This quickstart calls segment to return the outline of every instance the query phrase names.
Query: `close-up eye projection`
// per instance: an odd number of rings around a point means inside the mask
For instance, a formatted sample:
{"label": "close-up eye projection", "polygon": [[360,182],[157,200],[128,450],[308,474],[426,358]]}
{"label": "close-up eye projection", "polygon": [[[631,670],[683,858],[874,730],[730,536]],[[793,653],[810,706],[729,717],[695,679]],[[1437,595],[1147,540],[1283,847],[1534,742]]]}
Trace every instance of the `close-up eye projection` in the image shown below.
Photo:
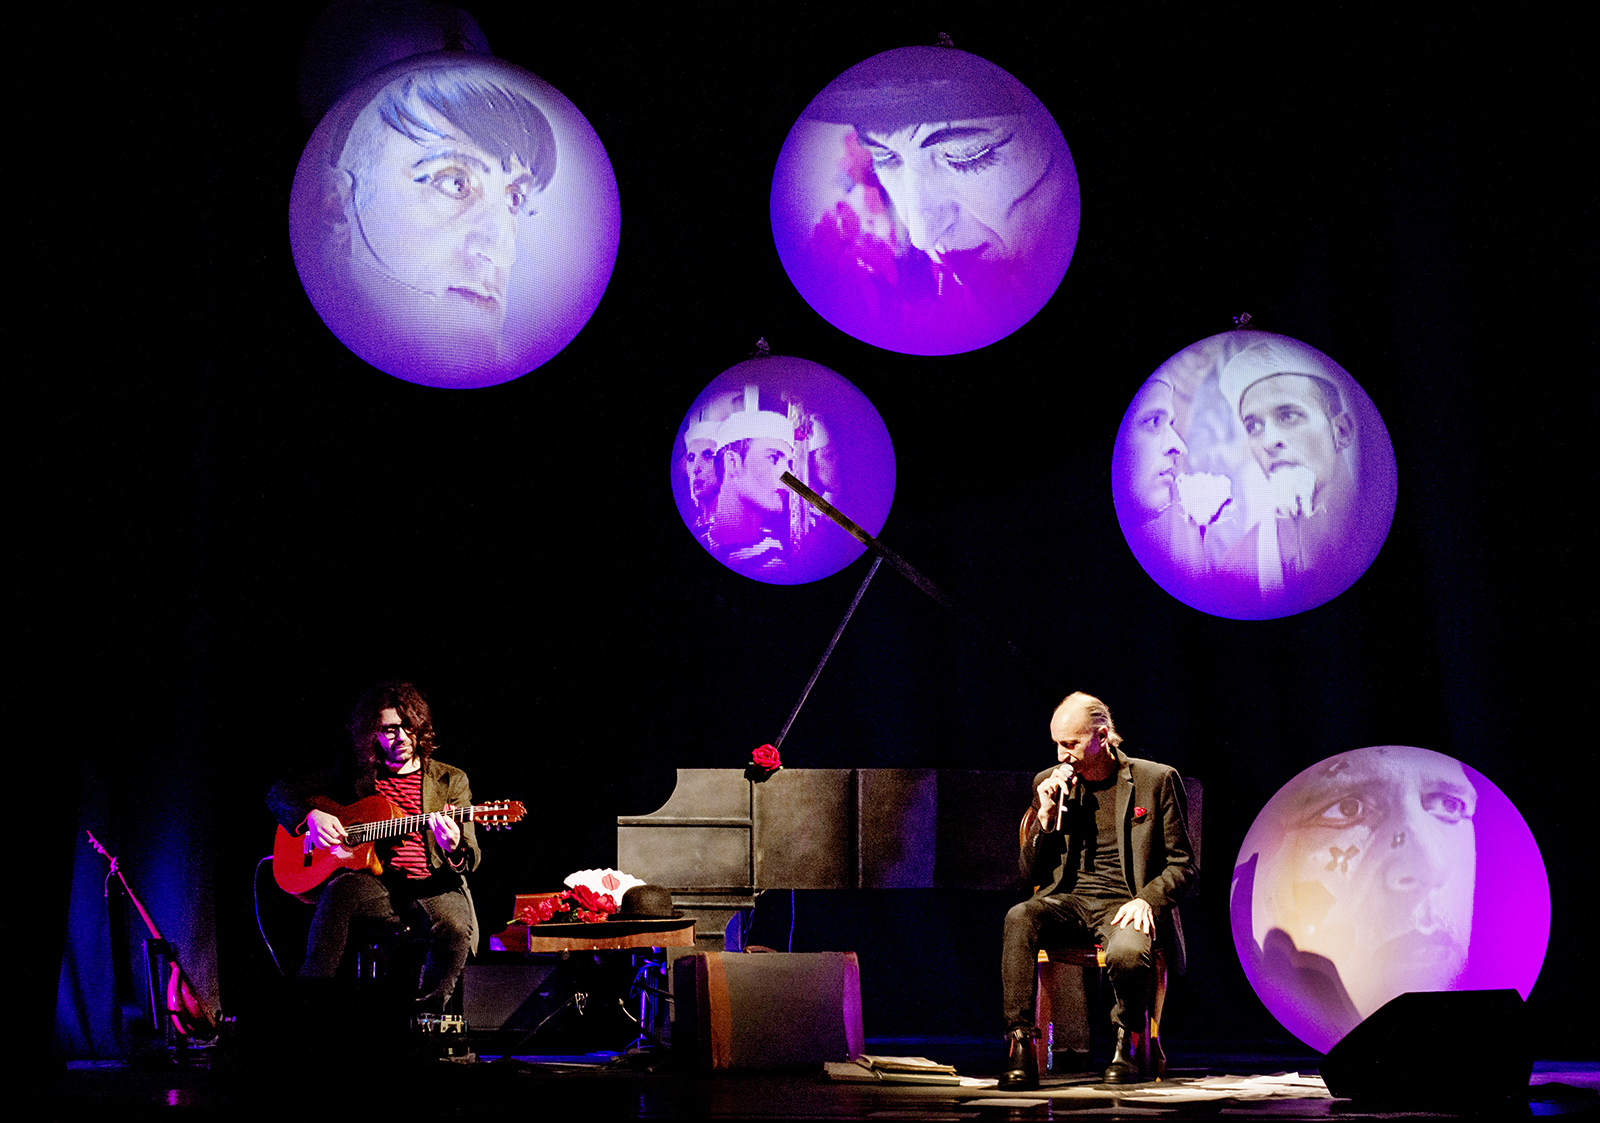
{"label": "close-up eye projection", "polygon": [[1282,617],[1314,608],[1340,594],[1364,573],[1383,544],[1394,512],[1397,472],[1388,433],[1370,399],[1343,369],[1316,350],[1287,337],[1252,331],[1235,331],[1200,341],[1169,359],[1137,390],[1120,426],[1112,458],[1113,494],[1118,519],[1131,550],[1148,574],[1177,600],[1214,615],[1244,620]]}
{"label": "close-up eye projection", "polygon": [[865,546],[781,482],[788,472],[874,536],[885,523],[895,490],[895,458],[888,431],[871,402],[847,380],[814,362],[775,355],[744,362],[717,376],[695,401],[675,438],[671,479],[674,499],[686,527],[712,556],[739,574],[770,584],[801,584],[832,575],[863,554]]}
{"label": "close-up eye projection", "polygon": [[1410,991],[1515,989],[1526,999],[1542,965],[1550,924],[1550,894],[1543,861],[1528,826],[1506,796],[1483,775],[1444,754],[1410,746],[1377,746],[1341,753],[1297,774],[1269,800],[1247,833],[1234,869],[1231,912],[1235,946],[1250,982],[1269,1011],[1300,1040],[1323,1053],[1391,999]]}
{"label": "close-up eye projection", "polygon": [[303,286],[323,321],[350,350],[377,368],[408,381],[440,387],[482,387],[517,378],[549,360],[583,328],[604,293],[616,258],[620,219],[615,179],[602,144],[580,112],[559,92],[513,65],[482,57],[441,53],[405,60],[357,86],[325,116],[307,145],[296,173],[290,208],[291,244]]}
{"label": "close-up eye projection", "polygon": [[1077,173],[1061,131],[1047,109],[1016,78],[983,59],[949,47],[907,47],[870,58],[834,80],[806,109],[785,142],[774,177],[771,204],[773,234],[786,272],[809,305],[836,327],[872,345],[908,354],[946,355],[982,348],[1010,334],[1029,321],[1055,293],[1071,258],[1080,224]]}

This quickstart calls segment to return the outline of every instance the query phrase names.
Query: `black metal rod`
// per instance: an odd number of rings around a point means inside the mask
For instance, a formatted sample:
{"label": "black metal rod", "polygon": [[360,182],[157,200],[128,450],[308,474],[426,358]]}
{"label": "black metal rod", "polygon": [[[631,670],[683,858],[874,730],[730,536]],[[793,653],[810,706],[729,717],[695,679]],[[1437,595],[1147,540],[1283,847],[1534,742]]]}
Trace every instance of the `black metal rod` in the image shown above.
{"label": "black metal rod", "polygon": [[[895,568],[913,584],[931,598],[943,606],[997,647],[1017,660],[1020,665],[1035,675],[1039,673],[1014,645],[997,634],[978,618],[963,610],[937,586],[892,550],[862,528],[790,473],[786,471],[780,478],[785,485]],[[1041,676],[1040,682],[1049,682]]]}
{"label": "black metal rod", "polygon": [[774,743],[774,748],[780,748],[787,734],[803,706],[841,636],[874,576],[882,560],[881,556],[875,558],[838,626],[783,727]]}

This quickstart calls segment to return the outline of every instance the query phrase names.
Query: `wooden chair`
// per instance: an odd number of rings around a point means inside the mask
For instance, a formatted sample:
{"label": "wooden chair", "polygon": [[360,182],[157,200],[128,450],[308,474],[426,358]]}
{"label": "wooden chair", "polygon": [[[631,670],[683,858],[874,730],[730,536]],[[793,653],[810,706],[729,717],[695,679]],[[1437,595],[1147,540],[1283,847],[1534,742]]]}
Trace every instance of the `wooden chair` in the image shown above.
{"label": "wooden chair", "polygon": [[[1097,944],[1051,944],[1038,950],[1035,1000],[1035,1022],[1042,1030],[1035,1043],[1040,1073],[1050,1072],[1053,1066],[1055,1027],[1059,1024],[1053,998],[1067,980],[1063,977],[1067,969],[1105,971],[1105,949]],[[1165,950],[1157,943],[1153,949],[1154,993],[1140,1042],[1140,1059],[1145,1071],[1159,1081],[1164,1075],[1165,1055],[1160,1042],[1160,1031],[1168,990],[1168,969]],[[1204,788],[1199,780],[1184,778],[1190,840],[1196,865],[1200,864],[1201,833],[1200,828]],[[1019,846],[1025,841],[1034,812],[1030,806],[1019,826]],[[1085,1000],[1083,1012],[1091,1027],[1099,1015],[1098,1003],[1092,1011]],[[1087,1035],[1086,1043],[1093,1040],[1092,1032]]]}

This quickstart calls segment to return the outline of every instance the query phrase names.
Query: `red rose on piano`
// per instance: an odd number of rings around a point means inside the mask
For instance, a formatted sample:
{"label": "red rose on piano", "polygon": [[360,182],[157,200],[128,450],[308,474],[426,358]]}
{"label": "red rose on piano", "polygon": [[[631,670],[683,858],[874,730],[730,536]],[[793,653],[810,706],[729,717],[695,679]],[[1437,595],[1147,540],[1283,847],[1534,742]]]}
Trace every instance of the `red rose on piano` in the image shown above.
{"label": "red rose on piano", "polygon": [[779,770],[782,766],[778,750],[770,744],[764,744],[752,752],[752,764],[765,770],[770,773]]}

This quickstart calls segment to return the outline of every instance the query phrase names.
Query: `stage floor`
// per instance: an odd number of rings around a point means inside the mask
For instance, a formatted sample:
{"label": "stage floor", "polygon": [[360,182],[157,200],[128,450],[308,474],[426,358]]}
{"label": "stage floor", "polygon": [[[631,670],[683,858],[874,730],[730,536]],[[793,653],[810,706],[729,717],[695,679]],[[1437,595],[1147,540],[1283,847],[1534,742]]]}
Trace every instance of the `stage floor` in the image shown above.
{"label": "stage floor", "polygon": [[[577,1119],[600,1118],[927,1120],[1043,1119],[1067,1116],[1125,1118],[1257,1117],[1283,1120],[1556,1115],[1600,1118],[1600,1062],[1543,1062],[1536,1064],[1526,1101],[1492,1101],[1466,1087],[1452,1100],[1431,1096],[1414,1103],[1368,1103],[1329,1097],[1313,1070],[1300,1070],[1297,1082],[1272,1065],[1283,1058],[1232,1055],[1221,1066],[1174,1065],[1163,1082],[1111,1089],[1089,1076],[1047,1077],[1038,1093],[1000,1093],[993,1085],[999,1058],[985,1072],[973,1067],[969,1078],[989,1080],[987,1087],[835,1084],[812,1072],[687,1073],[651,1056],[513,1057],[340,1066],[332,1057],[298,1071],[277,1052],[270,1065],[219,1055],[204,1063],[179,1066],[158,1057],[141,1062],[74,1062],[56,1071],[40,1118],[79,1118],[91,1112],[118,1120],[171,1113],[292,1111],[315,1104],[332,1111],[406,1110],[408,1118],[541,1117],[557,1111]],[[938,1046],[917,1052],[940,1061]],[[969,1068],[952,1059],[964,1077]]]}

